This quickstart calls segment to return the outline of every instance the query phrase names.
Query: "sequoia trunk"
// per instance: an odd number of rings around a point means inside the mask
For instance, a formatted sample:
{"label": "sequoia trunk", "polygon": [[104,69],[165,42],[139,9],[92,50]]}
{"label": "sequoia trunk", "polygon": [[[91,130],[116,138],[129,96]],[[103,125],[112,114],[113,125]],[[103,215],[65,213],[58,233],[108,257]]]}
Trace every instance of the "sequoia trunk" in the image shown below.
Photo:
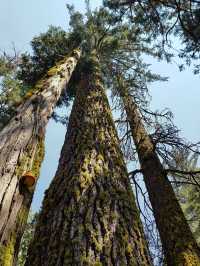
{"label": "sequoia trunk", "polygon": [[150,265],[150,261],[137,208],[135,204],[134,198],[121,152],[119,147],[117,134],[115,130],[111,112],[105,93],[98,79],[85,77],[78,89],[72,111],[64,144],[62,150],[58,168],[55,177],[46,193],[33,242],[29,249],[29,255],[26,264],[28,266],[42,265],[54,266],[105,265],[109,266],[126,265]]}
{"label": "sequoia trunk", "polygon": [[[20,104],[16,111],[16,115],[11,120],[7,126],[0,132],[0,266],[6,266],[15,265],[20,241],[23,232],[30,206],[36,182],[39,175],[40,166],[44,155],[44,138],[46,125],[60,96],[62,91],[66,86],[76,65],[77,61],[80,56],[80,51],[75,50],[72,55],[61,62],[55,67],[48,71],[48,77],[37,83],[34,91],[28,94],[24,102]],[[25,182],[25,175],[32,179],[34,184],[30,187],[30,183]]]}
{"label": "sequoia trunk", "polygon": [[120,92],[120,94],[126,111],[127,117],[129,123],[141,166],[144,178],[144,179],[152,206],[156,222],[160,235],[161,239],[167,262],[167,265],[172,266],[177,266],[186,265],[184,266],[200,265],[200,252],[191,232],[186,220],[177,200],[172,187],[169,181],[162,165],[156,153],[152,142],[144,126],[137,107],[129,93],[124,87]]}

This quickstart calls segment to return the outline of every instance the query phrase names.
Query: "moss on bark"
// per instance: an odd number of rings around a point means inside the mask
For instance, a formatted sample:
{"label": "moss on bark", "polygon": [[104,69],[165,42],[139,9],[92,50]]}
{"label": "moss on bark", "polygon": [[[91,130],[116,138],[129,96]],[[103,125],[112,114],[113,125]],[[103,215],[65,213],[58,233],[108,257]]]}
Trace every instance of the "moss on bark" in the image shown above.
{"label": "moss on bark", "polygon": [[150,265],[151,263],[148,253],[141,223],[128,177],[127,172],[119,146],[119,141],[115,129],[109,105],[103,88],[99,80],[90,76],[84,79],[79,86],[73,107],[64,144],[62,150],[58,168],[55,177],[46,193],[42,209],[36,229],[34,240],[30,247],[26,266],[45,265],[51,266],[58,265],[94,265],[98,266],[111,265],[127,265],[131,266],[140,265]]}

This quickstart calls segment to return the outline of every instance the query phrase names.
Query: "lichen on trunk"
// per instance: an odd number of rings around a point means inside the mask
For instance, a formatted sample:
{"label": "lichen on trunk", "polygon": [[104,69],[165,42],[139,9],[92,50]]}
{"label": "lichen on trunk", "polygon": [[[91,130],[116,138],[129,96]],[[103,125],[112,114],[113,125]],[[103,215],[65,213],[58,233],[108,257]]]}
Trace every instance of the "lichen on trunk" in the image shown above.
{"label": "lichen on trunk", "polygon": [[37,181],[41,164],[44,154],[44,141],[46,125],[60,96],[62,91],[65,89],[78,60],[80,56],[80,51],[76,49],[73,53],[51,70],[45,78],[38,82],[32,92],[27,94],[23,102],[19,104],[16,110],[16,114],[5,128],[0,133],[0,265],[5,266],[15,265],[20,241],[23,232],[33,195],[34,190],[36,183],[31,187],[25,186],[22,181],[22,176],[29,172]]}
{"label": "lichen on trunk", "polygon": [[97,76],[89,75],[84,78],[78,88],[70,118],[69,123],[56,174],[49,188],[46,192],[35,233],[34,239],[29,249],[26,266],[41,265],[48,266],[74,265],[118,266],[116,265],[139,266],[151,264],[138,211],[135,202],[122,154],[119,147],[119,143],[108,101],[100,81]]}
{"label": "lichen on trunk", "polygon": [[144,126],[137,106],[130,95],[127,88],[122,86],[118,91],[123,103],[131,130],[133,139],[135,144],[139,159],[146,186],[149,196],[156,222],[158,228],[166,259],[168,266],[196,266],[200,265],[200,251],[188,225],[181,208],[176,198],[175,194],[157,154],[156,153],[152,142]]}

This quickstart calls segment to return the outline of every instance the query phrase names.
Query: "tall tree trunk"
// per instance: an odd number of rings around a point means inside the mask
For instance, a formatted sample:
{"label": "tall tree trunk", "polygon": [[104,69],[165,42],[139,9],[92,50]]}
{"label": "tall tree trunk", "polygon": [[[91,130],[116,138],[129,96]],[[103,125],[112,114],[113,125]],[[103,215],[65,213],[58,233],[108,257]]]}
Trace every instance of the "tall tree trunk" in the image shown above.
{"label": "tall tree trunk", "polygon": [[105,265],[109,266],[126,265],[151,265],[138,212],[119,145],[119,141],[115,130],[111,112],[103,87],[97,77],[91,76],[84,79],[78,89],[71,115],[65,140],[62,150],[58,168],[54,179],[46,193],[33,242],[29,249],[29,254],[25,265],[30,266],[36,265],[51,266]]}
{"label": "tall tree trunk", "polygon": [[48,120],[51,116],[54,108],[60,96],[62,91],[66,86],[80,56],[80,50],[75,50],[72,55],[61,62],[55,67],[48,71],[48,77],[37,84],[33,93],[29,93],[26,100],[17,109],[16,114],[5,128],[0,133],[0,265],[15,265],[20,241],[24,228],[32,199],[33,194],[36,183],[30,188],[22,182],[22,176],[28,171],[37,179],[39,175],[40,166],[44,155],[44,142],[45,130]]}
{"label": "tall tree trunk", "polygon": [[125,88],[119,91],[121,97],[126,111],[127,117],[129,123],[141,166],[144,178],[144,179],[152,206],[156,222],[160,235],[168,266],[175,266],[186,265],[184,266],[200,265],[200,252],[178,202],[172,187],[169,181],[162,165],[154,149],[154,146],[144,126],[137,107],[127,90]]}

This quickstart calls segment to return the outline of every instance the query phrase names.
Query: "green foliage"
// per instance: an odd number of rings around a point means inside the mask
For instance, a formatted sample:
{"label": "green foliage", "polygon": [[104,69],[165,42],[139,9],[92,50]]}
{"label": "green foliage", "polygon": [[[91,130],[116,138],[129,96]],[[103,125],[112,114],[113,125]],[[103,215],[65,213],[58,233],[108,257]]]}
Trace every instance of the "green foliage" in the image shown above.
{"label": "green foliage", "polygon": [[[196,64],[194,71],[197,75],[200,69],[200,64],[192,60],[200,59],[200,28],[199,24],[200,20],[200,14],[199,1],[194,0],[166,1],[159,0],[153,1],[148,0],[144,1],[138,0],[134,1],[128,0],[129,1],[113,0],[104,0],[104,5],[108,7],[112,10],[116,20],[123,20],[121,19],[129,20],[131,24],[136,25],[144,34],[148,35],[153,42],[157,41],[158,49],[160,49],[160,55],[165,57],[169,50],[169,47],[173,47],[173,39],[170,39],[171,36],[175,36],[179,38],[182,43],[182,45],[178,52],[179,56],[184,59],[186,64],[190,66],[191,62]],[[171,51],[174,53],[173,48]],[[174,47],[177,50],[177,47]]]}
{"label": "green foliage", "polygon": [[0,102],[0,130],[6,125],[15,112],[15,104],[21,100],[20,84],[10,76],[6,76],[3,80],[1,85]]}
{"label": "green foliage", "polygon": [[5,58],[4,57],[0,57],[0,76],[3,76],[10,72],[10,68]]}
{"label": "green foliage", "polygon": [[[67,91],[64,91],[58,103],[58,106],[69,103],[76,93],[76,89],[80,80],[89,73],[97,71],[102,71],[104,80],[109,88],[112,88],[114,75],[111,71],[115,68],[130,74],[134,72],[134,79],[137,72],[137,79],[134,81],[135,87],[140,88],[141,82],[157,80],[158,76],[152,75],[147,69],[149,66],[143,63],[140,57],[144,53],[159,57],[158,53],[150,44],[149,39],[144,36],[140,28],[134,26],[130,26],[126,21],[116,21],[115,18],[109,10],[105,8],[100,8],[99,10],[91,11],[88,3],[86,14],[75,11],[73,6],[67,6],[70,17],[70,28],[67,33],[59,27],[55,27],[51,26],[46,33],[43,33],[33,39],[31,45],[33,51],[31,55],[26,53],[21,55],[16,74],[12,82],[16,82],[15,87],[13,83],[13,98],[16,102],[28,92],[36,83],[40,79],[44,77],[49,69],[58,61],[62,59],[76,47],[81,46],[82,50],[82,56],[70,81]],[[15,103],[9,104],[10,101],[6,95],[4,110],[4,125],[13,114]],[[2,73],[5,73],[4,68],[4,64],[2,64]],[[98,68],[94,58],[98,58]],[[9,86],[5,83],[6,92]],[[54,114],[54,118],[59,117]]]}
{"label": "green foliage", "polygon": [[16,76],[17,62],[12,61],[9,57],[0,57],[0,74],[1,78],[0,87],[0,130],[4,127],[15,113],[16,106],[22,99],[25,93],[25,88],[22,84],[22,82],[17,79]]}
{"label": "green foliage", "polygon": [[[190,64],[194,63],[194,74],[199,74],[200,72],[200,65],[199,63],[200,55],[200,9],[199,7],[192,9],[192,12],[185,12],[182,16],[182,27],[184,27],[184,30],[182,35],[182,43],[184,48],[180,51],[179,55],[180,57],[185,59],[187,65],[192,65]],[[180,26],[177,30],[178,33],[181,34],[181,28]]]}
{"label": "green foliage", "polygon": [[38,214],[39,213],[32,214],[34,213],[30,213],[28,219],[23,236],[21,241],[20,248],[18,256],[18,259],[17,266],[23,266],[25,264],[28,248],[31,241],[33,237],[34,232],[37,220]]}
{"label": "green foliage", "polygon": [[[36,83],[40,79],[44,77],[49,69],[57,62],[62,59],[74,49],[81,45],[82,49],[82,57],[78,64],[76,71],[73,76],[68,87],[68,95],[64,92],[58,104],[68,104],[70,100],[76,93],[76,88],[80,78],[89,72],[96,71],[96,66],[93,55],[95,54],[99,61],[101,70],[105,80],[109,86],[110,76],[108,70],[113,62],[121,67],[126,65],[130,68],[135,66],[136,62],[142,62],[138,59],[141,53],[145,53],[158,56],[157,52],[149,46],[149,40],[144,37],[140,28],[134,26],[130,26],[127,22],[116,21],[114,15],[105,8],[93,11],[90,10],[89,1],[87,1],[86,14],[75,11],[73,6],[67,5],[70,18],[69,24],[70,28],[68,33],[59,27],[50,26],[47,32],[41,34],[33,38],[31,42],[32,54],[22,53],[20,58],[15,79],[18,83],[18,79],[23,85],[19,88],[28,92]],[[5,73],[5,68],[7,64],[2,63],[2,73]],[[24,95],[22,90],[19,96]]]}
{"label": "green foliage", "polygon": [[33,50],[33,55],[27,54],[26,53],[21,55],[21,62],[19,65],[18,78],[28,85],[33,85],[44,75],[45,75],[48,69],[55,65],[56,62],[62,59],[73,49],[73,43],[69,43],[69,41],[67,33],[59,27],[50,26],[47,32],[43,33],[38,36],[33,38],[31,42],[32,52]]}
{"label": "green foliage", "polygon": [[[0,57],[0,76],[2,76],[0,91],[0,130],[6,125],[14,114],[15,114],[16,108],[23,100],[24,96],[31,90],[37,81],[47,73],[48,69],[55,65],[56,62],[64,58],[75,47],[77,47],[77,43],[74,36],[69,41],[68,35],[65,31],[58,27],[51,26],[47,32],[39,35],[38,37],[33,38],[31,44],[33,51],[33,55],[25,54],[27,53],[21,54],[19,59],[17,62],[10,56],[4,56]],[[61,104],[63,101],[66,105],[70,98],[63,93]]]}
{"label": "green foliage", "polygon": [[[109,88],[112,88],[114,75],[113,70],[113,66],[122,72],[124,71],[130,74],[134,72],[134,76],[139,70],[144,83],[148,81],[158,80],[160,77],[151,74],[148,70],[148,65],[144,64],[141,59],[141,54],[147,53],[146,54],[158,57],[158,52],[150,45],[149,40],[142,33],[138,27],[132,26],[126,22],[116,21],[111,12],[110,12],[105,8],[101,8],[92,12],[88,5],[85,16],[74,11],[73,7],[68,7],[71,16],[70,25],[71,25],[70,32],[70,36],[78,35],[81,39],[81,46],[83,51],[82,56],[71,79],[68,87],[68,91],[73,97],[80,79],[85,75],[90,72],[96,71],[96,64],[94,61],[94,57],[98,58],[100,70],[102,73],[103,78]],[[142,72],[147,74],[142,76]]]}

